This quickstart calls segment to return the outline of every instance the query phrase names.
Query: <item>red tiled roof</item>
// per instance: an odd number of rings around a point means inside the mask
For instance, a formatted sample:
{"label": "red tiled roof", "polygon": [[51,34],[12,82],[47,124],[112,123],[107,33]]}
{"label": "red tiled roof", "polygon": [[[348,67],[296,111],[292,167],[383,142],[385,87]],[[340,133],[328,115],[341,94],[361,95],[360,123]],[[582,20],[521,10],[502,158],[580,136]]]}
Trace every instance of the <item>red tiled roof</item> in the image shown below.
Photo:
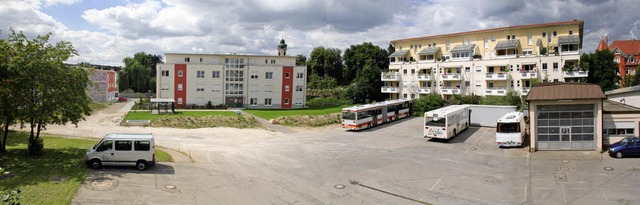
{"label": "red tiled roof", "polygon": [[555,26],[564,25],[577,25],[584,26],[584,20],[574,20],[572,21],[559,22],[547,23],[535,24],[523,25],[504,27],[487,29],[472,31],[463,32],[446,34],[437,35],[412,38],[393,40],[392,39],[391,43],[395,43],[409,41],[429,39],[436,38],[456,36],[471,34],[476,33],[487,32],[507,30],[520,29],[532,28],[541,27]]}
{"label": "red tiled roof", "polygon": [[616,40],[612,42],[609,46],[609,50],[613,52],[616,48],[618,49],[623,53],[627,55],[640,55],[640,40],[636,40],[634,39],[632,40]]}
{"label": "red tiled roof", "polygon": [[599,85],[595,84],[585,83],[561,82],[556,83],[547,83],[537,84],[533,86],[527,96],[527,101],[546,100],[569,100],[592,99],[605,99],[606,97],[603,92]]}
{"label": "red tiled roof", "polygon": [[605,42],[605,39],[601,39],[597,48],[598,51],[606,50],[608,49],[607,42]]}

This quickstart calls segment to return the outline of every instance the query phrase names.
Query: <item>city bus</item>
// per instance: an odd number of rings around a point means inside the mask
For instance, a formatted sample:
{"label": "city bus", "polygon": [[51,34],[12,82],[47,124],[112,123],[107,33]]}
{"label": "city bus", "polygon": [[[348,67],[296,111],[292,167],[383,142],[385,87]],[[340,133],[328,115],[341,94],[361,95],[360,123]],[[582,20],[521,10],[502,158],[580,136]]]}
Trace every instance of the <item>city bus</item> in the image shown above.
{"label": "city bus", "polygon": [[521,146],[524,140],[526,130],[525,128],[526,124],[524,118],[524,114],[521,112],[510,112],[505,115],[497,120],[496,133],[496,142],[499,147],[516,147]]}
{"label": "city bus", "polygon": [[398,100],[393,100],[368,104],[360,105],[342,109],[341,127],[350,130],[359,130],[373,127],[383,123],[389,122],[407,117],[411,114],[412,101],[408,99],[396,99]]}
{"label": "city bus", "polygon": [[452,105],[449,106],[425,112],[424,117],[424,138],[428,138],[449,139],[455,137],[459,133],[463,131],[468,128],[470,121],[470,112],[469,105]]}

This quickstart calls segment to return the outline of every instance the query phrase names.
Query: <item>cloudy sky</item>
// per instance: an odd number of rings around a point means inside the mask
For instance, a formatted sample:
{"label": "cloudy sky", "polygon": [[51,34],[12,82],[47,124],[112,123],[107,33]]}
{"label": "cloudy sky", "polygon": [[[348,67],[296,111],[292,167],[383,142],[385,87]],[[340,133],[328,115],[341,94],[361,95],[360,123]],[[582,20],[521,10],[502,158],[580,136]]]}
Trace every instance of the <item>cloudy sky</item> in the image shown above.
{"label": "cloudy sky", "polygon": [[2,0],[0,7],[0,36],[4,38],[11,27],[32,36],[53,32],[54,41],[71,41],[80,54],[70,59],[69,63],[87,62],[108,65],[122,65],[122,59],[140,51],[155,54],[172,52],[183,53],[236,53],[277,55],[276,46],[281,37],[287,41],[290,55],[302,54],[307,56],[314,47],[323,46],[344,49],[353,44],[370,42],[385,48],[391,40],[498,27],[579,19],[585,21],[583,51],[590,52],[595,49],[601,37],[607,35],[610,40],[621,39],[634,39],[640,37],[640,5],[637,0],[547,0],[535,1],[513,0],[467,1],[461,0],[244,0]]}

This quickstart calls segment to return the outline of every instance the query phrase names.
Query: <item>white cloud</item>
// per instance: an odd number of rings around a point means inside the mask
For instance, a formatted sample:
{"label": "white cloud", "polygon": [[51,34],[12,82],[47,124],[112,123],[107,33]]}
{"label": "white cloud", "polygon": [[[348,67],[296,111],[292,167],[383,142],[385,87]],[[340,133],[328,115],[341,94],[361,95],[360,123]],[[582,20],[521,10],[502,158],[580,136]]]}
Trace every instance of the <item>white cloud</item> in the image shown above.
{"label": "white cloud", "polygon": [[42,1],[45,5],[46,6],[63,5],[69,5],[77,3],[81,1],[82,0],[42,0]]}

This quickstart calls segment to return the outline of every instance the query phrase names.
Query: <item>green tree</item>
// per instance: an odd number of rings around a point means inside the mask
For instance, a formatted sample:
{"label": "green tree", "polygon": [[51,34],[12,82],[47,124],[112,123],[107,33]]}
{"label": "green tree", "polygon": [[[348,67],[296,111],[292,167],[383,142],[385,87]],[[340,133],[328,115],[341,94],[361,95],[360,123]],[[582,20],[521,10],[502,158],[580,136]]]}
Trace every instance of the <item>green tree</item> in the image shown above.
{"label": "green tree", "polygon": [[626,75],[624,81],[625,79],[625,83],[624,86],[627,87],[633,86],[640,85],[640,66],[637,66],[635,70],[636,71],[634,75]]}
{"label": "green tree", "polygon": [[439,94],[434,93],[422,96],[414,101],[413,109],[414,115],[419,116],[423,116],[425,112],[443,107],[446,103],[446,99],[445,101]]}
{"label": "green tree", "polygon": [[0,39],[0,113],[2,116],[1,121],[2,125],[3,135],[2,141],[0,141],[0,153],[6,152],[6,146],[7,138],[9,130],[9,126],[14,123],[15,116],[18,110],[17,101],[14,95],[13,90],[15,90],[14,85],[12,78],[15,74],[15,70],[10,64],[11,57],[13,53],[12,48],[8,42],[3,39]]}
{"label": "green tree", "polygon": [[306,66],[307,64],[307,60],[306,56],[302,55],[297,55],[296,58],[296,66]]}
{"label": "green tree", "polygon": [[[344,74],[344,80],[343,85],[350,84],[357,76],[358,70],[364,67],[368,60],[373,60],[373,68],[379,72],[387,68],[389,64],[388,54],[386,50],[374,45],[369,42],[364,43],[355,45],[351,45],[350,48],[346,49],[343,57],[345,65]],[[376,80],[381,81],[381,78]]]}
{"label": "green tree", "polygon": [[144,52],[138,52],[132,57],[127,57],[122,60],[125,65],[124,69],[120,71],[117,79],[119,91],[123,91],[127,89],[131,89],[136,92],[146,92],[150,91],[155,92],[156,87],[155,84],[155,77],[157,73],[156,69],[156,65],[163,62],[161,55],[147,54]]}
{"label": "green tree", "polygon": [[390,43],[387,48],[387,53],[390,55],[395,52],[395,48],[393,44]]}
{"label": "green tree", "polygon": [[86,94],[86,90],[90,83],[87,70],[77,67],[66,66],[63,62],[72,56],[77,54],[71,43],[63,41],[59,42],[54,45],[48,44],[51,33],[44,36],[38,36],[33,39],[28,39],[22,32],[18,33],[12,31],[7,40],[11,47],[11,55],[8,65],[16,73],[10,78],[14,86],[12,92],[14,98],[20,105],[16,117],[20,120],[21,126],[29,125],[30,129],[28,148],[30,154],[38,155],[42,153],[43,145],[40,133],[49,124],[65,124],[70,122],[76,124],[92,111],[88,106],[90,99]]}
{"label": "green tree", "polygon": [[336,79],[336,81],[341,82],[343,78],[342,75],[342,68],[343,70],[341,52],[339,49],[333,48],[315,47],[310,54],[310,58],[307,64],[311,72],[311,74],[315,74],[322,78],[329,77]]}
{"label": "green tree", "polygon": [[380,87],[382,87],[381,78],[381,72],[375,67],[375,63],[373,59],[369,59],[366,63],[362,69],[358,70],[357,77],[354,81],[348,88],[347,92],[347,96],[351,99],[356,103],[367,103],[373,101],[380,101],[384,100],[384,96],[381,94]]}
{"label": "green tree", "polygon": [[454,95],[450,102],[453,104],[479,104],[480,102],[480,96],[478,96],[472,93],[471,95]]}
{"label": "green tree", "polygon": [[602,51],[597,51],[593,53],[586,54],[582,54],[579,65],[584,70],[588,70],[587,82],[596,84],[600,85],[601,89],[604,91],[612,90],[618,88],[618,87],[615,83],[622,79],[617,75],[616,71],[618,68],[617,63],[614,62],[614,55],[608,50],[604,50]]}

